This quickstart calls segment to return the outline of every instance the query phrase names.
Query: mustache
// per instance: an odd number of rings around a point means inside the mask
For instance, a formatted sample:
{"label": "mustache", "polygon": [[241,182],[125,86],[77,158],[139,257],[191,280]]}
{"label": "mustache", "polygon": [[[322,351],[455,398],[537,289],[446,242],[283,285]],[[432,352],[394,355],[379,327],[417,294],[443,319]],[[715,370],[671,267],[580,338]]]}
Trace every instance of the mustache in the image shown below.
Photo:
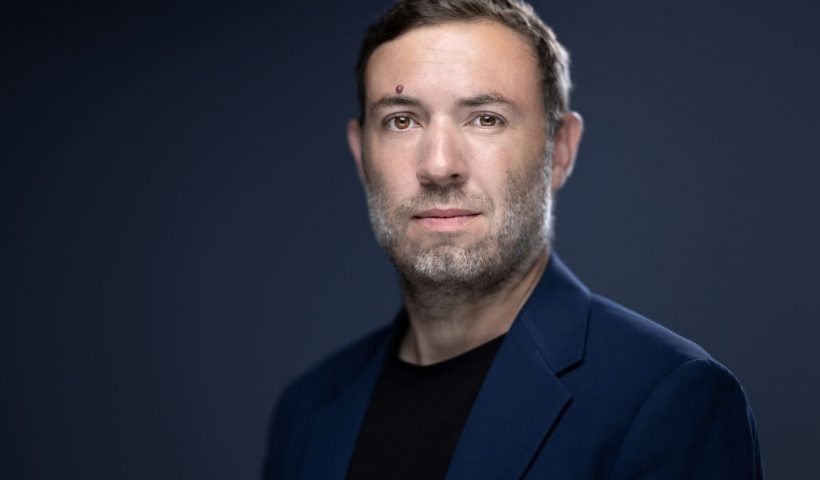
{"label": "mustache", "polygon": [[491,200],[488,196],[468,192],[459,186],[452,187],[429,189],[420,194],[404,200],[396,207],[395,212],[400,218],[408,218],[419,212],[432,209],[446,207],[481,212],[486,212],[492,209],[493,204]]}

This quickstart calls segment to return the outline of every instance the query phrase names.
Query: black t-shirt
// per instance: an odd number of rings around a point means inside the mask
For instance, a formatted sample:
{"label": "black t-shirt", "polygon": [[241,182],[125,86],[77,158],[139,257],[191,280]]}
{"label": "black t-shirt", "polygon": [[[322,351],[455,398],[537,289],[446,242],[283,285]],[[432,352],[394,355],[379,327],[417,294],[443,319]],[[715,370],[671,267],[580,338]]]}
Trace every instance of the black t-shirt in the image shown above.
{"label": "black t-shirt", "polygon": [[379,377],[360,431],[347,476],[348,480],[421,479],[444,479],[452,455],[468,415],[488,370],[503,339],[502,335],[456,357],[428,366],[418,366],[399,360],[397,353],[400,334],[394,338],[393,353],[386,363]]}

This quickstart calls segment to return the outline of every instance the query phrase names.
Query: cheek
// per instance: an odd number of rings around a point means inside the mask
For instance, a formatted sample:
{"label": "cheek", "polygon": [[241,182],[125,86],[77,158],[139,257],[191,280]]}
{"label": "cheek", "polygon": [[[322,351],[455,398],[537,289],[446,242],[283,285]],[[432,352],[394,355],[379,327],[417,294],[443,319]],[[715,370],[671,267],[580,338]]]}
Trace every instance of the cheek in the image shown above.
{"label": "cheek", "polygon": [[369,186],[373,192],[377,191],[384,199],[394,203],[398,199],[402,199],[416,194],[418,189],[415,166],[411,156],[398,149],[387,149],[369,148],[363,156],[362,166]]}
{"label": "cheek", "polygon": [[481,148],[473,149],[470,153],[470,182],[477,191],[489,197],[496,210],[505,208],[508,184],[515,171],[521,168],[521,160],[517,155],[515,148],[506,143],[485,142]]}
{"label": "cheek", "polygon": [[382,165],[375,165],[371,163],[366,169],[366,176],[367,192],[371,208],[375,208],[382,216],[392,217],[395,213],[397,206],[401,203],[402,195],[395,183],[395,174],[388,169],[384,169]]}
{"label": "cheek", "polygon": [[[494,163],[494,168],[486,168],[480,176],[476,175],[474,179],[479,190],[491,199],[493,206],[492,222],[497,225],[505,224],[514,209],[521,215],[521,209],[535,208],[534,201],[542,195],[545,166],[544,162],[539,160],[538,154],[533,154],[528,158],[510,158],[500,159]],[[522,202],[527,205],[522,206]]]}
{"label": "cheek", "polygon": [[373,165],[367,173],[368,180],[367,181],[370,192],[377,195],[380,200],[392,206],[398,205],[401,201],[413,196],[418,193],[414,182],[407,180],[409,177],[414,179],[412,173],[405,172],[392,166],[388,168]]}

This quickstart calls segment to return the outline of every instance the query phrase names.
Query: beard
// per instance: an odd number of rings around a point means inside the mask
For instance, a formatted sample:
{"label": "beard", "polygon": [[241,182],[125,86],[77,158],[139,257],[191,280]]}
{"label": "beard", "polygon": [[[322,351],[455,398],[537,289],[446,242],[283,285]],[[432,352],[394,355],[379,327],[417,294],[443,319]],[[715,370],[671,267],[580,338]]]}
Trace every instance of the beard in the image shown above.
{"label": "beard", "polygon": [[[552,193],[549,187],[552,158],[552,147],[550,143],[531,169],[508,173],[502,205],[498,205],[488,196],[465,191],[461,185],[447,186],[429,186],[420,194],[391,205],[385,183],[379,176],[369,172],[366,191],[369,215],[375,237],[402,277],[402,284],[411,292],[424,290],[437,296],[450,296],[456,294],[483,294],[496,289],[518,272],[526,269],[542,247],[548,245],[552,237]],[[437,232],[430,234],[424,244],[411,240],[407,235],[407,229],[414,213],[443,205],[479,212],[493,219],[485,235],[467,244],[459,243],[460,232]]]}

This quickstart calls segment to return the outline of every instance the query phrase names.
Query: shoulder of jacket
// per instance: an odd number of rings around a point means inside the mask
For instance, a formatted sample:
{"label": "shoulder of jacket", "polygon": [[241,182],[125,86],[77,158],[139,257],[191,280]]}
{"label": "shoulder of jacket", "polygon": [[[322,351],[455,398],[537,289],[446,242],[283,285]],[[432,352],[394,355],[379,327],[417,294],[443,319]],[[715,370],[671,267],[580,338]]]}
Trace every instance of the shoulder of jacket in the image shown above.
{"label": "shoulder of jacket", "polygon": [[692,360],[707,360],[717,363],[708,352],[695,342],[648,318],[630,309],[597,294],[593,294],[590,312],[590,323],[591,335],[599,335],[615,348],[620,345],[635,349],[637,353],[644,352],[658,358],[667,358],[672,368]]}

